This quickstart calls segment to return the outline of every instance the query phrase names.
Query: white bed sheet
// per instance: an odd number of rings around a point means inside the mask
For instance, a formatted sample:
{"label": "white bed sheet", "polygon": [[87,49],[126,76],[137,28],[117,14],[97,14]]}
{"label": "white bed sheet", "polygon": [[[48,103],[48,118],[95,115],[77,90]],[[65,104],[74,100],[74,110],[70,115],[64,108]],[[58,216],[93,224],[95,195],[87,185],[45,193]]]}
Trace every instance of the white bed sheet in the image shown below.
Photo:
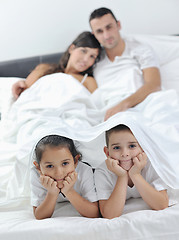
{"label": "white bed sheet", "polygon": [[[179,232],[178,228],[179,218],[179,203],[164,210],[158,211],[151,211],[141,199],[132,199],[128,200],[122,216],[111,220],[103,219],[90,219],[79,216],[79,215],[72,206],[68,203],[58,205],[53,218],[42,220],[35,220],[29,202],[29,198],[25,199],[16,199],[9,204],[0,206],[0,239],[4,240],[16,239],[20,240],[29,239],[40,239],[47,240],[64,239],[78,239],[76,240],[85,239],[103,240],[123,239],[121,240],[130,239],[152,239],[156,240],[160,239],[165,240],[179,239]],[[163,88],[169,89],[174,88],[179,94],[179,72],[178,68],[179,64],[179,37],[161,36],[134,36],[139,40],[146,42],[152,46],[159,56],[159,61],[161,68],[162,84]],[[8,78],[8,84],[5,90],[0,102],[3,110],[2,111],[5,115],[11,102],[9,97],[11,84],[18,79],[12,78]],[[9,165],[1,166],[0,172],[0,176],[6,176],[12,167],[13,159],[9,159]],[[0,146],[9,149],[9,153],[13,156],[17,149],[12,145]],[[7,80],[7,78],[0,78],[1,81]]]}
{"label": "white bed sheet", "polygon": [[175,240],[179,239],[179,230],[178,226],[179,220],[179,204],[173,206],[161,211],[154,211],[149,209],[143,201],[143,199],[132,199],[128,200],[123,213],[121,217],[109,220],[109,219],[98,218],[92,219],[81,217],[69,203],[61,203],[57,208],[52,219],[38,220],[34,219],[32,209],[27,207],[28,201],[24,201],[25,206],[21,205],[15,209],[4,209],[0,214],[0,239],[5,240],[12,240],[16,239],[21,240],[62,240],[116,240],[120,239],[125,240],[140,240]]}

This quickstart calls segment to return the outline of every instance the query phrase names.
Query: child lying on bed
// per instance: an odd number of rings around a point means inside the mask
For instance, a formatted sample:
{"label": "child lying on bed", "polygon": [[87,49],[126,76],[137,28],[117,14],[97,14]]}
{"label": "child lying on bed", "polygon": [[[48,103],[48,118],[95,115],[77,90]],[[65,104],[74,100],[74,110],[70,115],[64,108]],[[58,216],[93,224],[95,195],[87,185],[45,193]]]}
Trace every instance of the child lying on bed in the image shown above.
{"label": "child lying on bed", "polygon": [[77,151],[72,140],[68,138],[57,135],[48,135],[41,139],[37,144],[35,148],[35,154],[36,160],[34,163],[35,166],[31,169],[31,201],[36,219],[41,219],[50,218],[53,214],[55,208],[56,202],[70,201],[70,202],[81,215],[87,217],[98,217],[99,213],[95,188],[92,168],[88,165],[80,161],[80,155]]}
{"label": "child lying on bed", "polygon": [[147,156],[137,141],[130,129],[125,125],[121,124],[105,132],[106,134],[106,142],[107,146],[104,147],[104,151],[107,157],[106,161],[99,166],[95,171],[95,180],[100,210],[103,217],[108,218],[112,218],[120,216],[123,211],[126,199],[142,197],[145,202],[154,210],[159,210],[167,208],[169,203],[166,184],[163,182],[157,174],[149,161],[147,161]]}

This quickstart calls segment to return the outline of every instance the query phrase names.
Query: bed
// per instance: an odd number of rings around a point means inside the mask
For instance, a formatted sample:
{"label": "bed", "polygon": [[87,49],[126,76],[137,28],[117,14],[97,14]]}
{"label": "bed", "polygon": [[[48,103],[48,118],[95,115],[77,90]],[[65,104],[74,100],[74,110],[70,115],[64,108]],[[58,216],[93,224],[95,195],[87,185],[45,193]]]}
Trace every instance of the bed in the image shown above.
{"label": "bed", "polygon": [[[154,211],[149,208],[142,199],[129,199],[126,204],[123,214],[119,217],[111,220],[101,218],[91,219],[81,217],[69,203],[63,203],[57,204],[56,209],[52,218],[43,220],[36,220],[33,215],[29,194],[28,187],[23,184],[28,178],[28,171],[29,163],[23,161],[26,157],[19,146],[13,144],[14,140],[4,143],[4,138],[1,136],[0,177],[1,181],[0,188],[1,197],[0,202],[0,239],[4,239],[8,240],[15,239],[22,240],[27,239],[42,239],[47,240],[64,239],[78,239],[110,240],[121,239],[155,239],[170,240],[179,239],[179,231],[178,227],[179,219],[179,203],[175,204],[168,208],[160,211]],[[167,89],[171,90],[170,94],[165,97],[173,97],[174,101],[179,95],[179,37],[175,36],[168,36],[134,35],[133,37],[152,46],[158,56],[161,69],[162,85],[163,89]],[[6,117],[12,105],[11,87],[14,82],[20,79],[24,79],[33,68],[40,62],[57,62],[62,53],[60,53],[49,55],[23,59],[0,63],[0,79],[1,83],[0,94],[0,110],[2,115],[1,126],[1,132],[4,128],[4,124],[11,124],[16,121],[15,117],[10,123],[6,122]],[[97,142],[91,140],[90,134],[85,140],[88,144],[83,146],[83,150],[89,163],[95,168],[100,162],[93,158],[88,157],[92,148],[99,144],[99,140],[104,141],[101,137],[102,130],[110,127],[115,124],[116,118],[113,118],[108,125],[100,124],[100,128],[95,128],[95,135],[97,131],[100,137]],[[40,118],[40,123],[36,121],[28,128],[21,130],[21,137],[24,137],[25,145],[23,143],[23,149],[27,146],[29,146],[32,130],[39,124],[35,132],[38,133],[42,130],[44,118]],[[77,106],[86,100],[86,93],[76,102]],[[28,110],[28,106],[24,105],[19,114],[21,114]],[[179,202],[179,192],[175,191],[176,197]],[[55,119],[52,112],[50,122]],[[55,122],[53,132],[57,127],[58,123]],[[20,104],[13,110],[16,112]],[[79,134],[77,141],[83,136]],[[71,115],[72,108],[67,112]],[[176,168],[176,174],[179,169],[177,164]],[[79,86],[73,85],[78,89],[81,90]],[[19,154],[15,160],[14,156],[18,153]],[[7,133],[4,134],[11,139]],[[53,104],[53,109],[57,107]],[[19,160],[21,164],[16,164]],[[177,107],[178,102],[174,103]],[[98,123],[98,120],[92,124]],[[25,138],[29,138],[27,142]],[[24,172],[27,172],[25,177]],[[89,108],[92,108],[90,104]]]}

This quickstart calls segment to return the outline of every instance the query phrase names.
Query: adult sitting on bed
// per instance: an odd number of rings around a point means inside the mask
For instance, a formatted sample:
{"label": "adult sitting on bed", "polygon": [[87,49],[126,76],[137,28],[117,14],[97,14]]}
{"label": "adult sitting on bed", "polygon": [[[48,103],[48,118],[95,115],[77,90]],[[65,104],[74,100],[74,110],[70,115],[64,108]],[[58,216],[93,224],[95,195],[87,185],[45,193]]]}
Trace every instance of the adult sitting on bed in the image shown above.
{"label": "adult sitting on bed", "polygon": [[[95,66],[94,73],[94,77],[97,82],[99,88],[106,83],[111,82],[111,84],[115,85],[115,81],[123,81],[122,85],[125,85],[125,89],[129,89],[133,87],[133,93],[132,91],[121,101],[116,105],[107,110],[105,117],[105,121],[106,120],[113,115],[118,112],[127,110],[127,109],[135,106],[141,102],[151,93],[160,90],[160,75],[157,62],[154,54],[150,47],[142,44],[131,39],[126,38],[122,38],[119,31],[121,28],[121,24],[115,17],[111,10],[106,8],[100,8],[93,11],[90,16],[89,20],[92,31],[96,38],[104,48],[104,58]],[[119,88],[119,94],[124,94],[123,90]],[[131,73],[129,83],[126,78],[130,75],[128,74]],[[127,80],[125,84],[123,80]]]}
{"label": "adult sitting on bed", "polygon": [[58,64],[51,64],[43,63],[38,65],[27,77],[25,81],[21,80],[15,83],[12,87],[12,92],[15,99],[17,99],[22,92],[26,89],[30,87],[33,83],[43,76],[54,73],[61,72],[72,75],[79,81],[92,93],[97,87],[96,82],[93,77],[93,67],[95,63],[99,60],[100,56],[101,48],[99,43],[96,39],[92,33],[87,31],[80,34],[72,43],[64,53],[61,58]]}

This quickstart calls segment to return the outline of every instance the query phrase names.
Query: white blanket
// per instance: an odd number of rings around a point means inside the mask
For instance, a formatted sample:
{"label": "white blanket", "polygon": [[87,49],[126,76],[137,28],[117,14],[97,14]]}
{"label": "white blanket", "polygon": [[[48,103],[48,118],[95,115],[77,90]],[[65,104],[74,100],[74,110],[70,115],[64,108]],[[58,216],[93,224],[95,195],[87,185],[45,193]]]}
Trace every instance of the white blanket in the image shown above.
{"label": "white blanket", "polygon": [[[118,124],[122,123],[127,125],[131,128],[142,147],[147,154],[153,166],[156,170],[160,177],[164,180],[166,184],[173,188],[179,188],[179,165],[177,159],[179,155],[179,128],[178,124],[179,114],[178,100],[177,95],[174,90],[164,91],[151,94],[140,104],[126,112],[119,113],[112,117],[108,121],[103,122],[104,111],[113,104],[112,98],[117,98],[116,90],[112,96],[111,92],[109,100],[100,110],[95,104],[96,96],[99,96],[102,100],[102,96],[106,96],[108,89],[108,84],[91,95],[77,80],[70,76],[62,73],[58,73],[43,77],[21,95],[19,99],[13,104],[2,123],[4,132],[3,139],[3,144],[9,144],[11,148],[8,155],[7,149],[0,154],[1,161],[5,166],[4,159],[5,152],[8,165],[10,160],[14,162],[14,166],[11,170],[11,174],[7,173],[7,177],[3,176],[0,187],[6,201],[21,197],[29,197],[29,160],[34,144],[45,135],[54,133],[68,137],[74,140],[84,156],[84,160],[90,163],[94,168],[105,160],[103,152],[104,140],[104,131]],[[94,165],[93,159],[99,158]],[[90,149],[91,144],[94,146]]]}

